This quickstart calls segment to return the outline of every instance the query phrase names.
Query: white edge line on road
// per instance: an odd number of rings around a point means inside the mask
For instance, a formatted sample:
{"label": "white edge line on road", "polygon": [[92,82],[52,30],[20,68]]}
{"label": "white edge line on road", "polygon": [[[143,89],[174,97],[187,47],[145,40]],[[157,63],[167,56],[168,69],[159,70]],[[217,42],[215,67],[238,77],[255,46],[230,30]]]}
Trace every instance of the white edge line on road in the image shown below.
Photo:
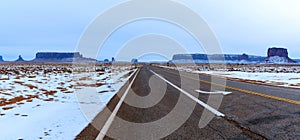
{"label": "white edge line on road", "polygon": [[203,102],[197,98],[193,96],[187,92],[180,88],[175,85],[164,78],[156,73],[154,71],[150,70],[151,72],[166,82],[170,85],[172,86],[187,96],[202,106],[216,115],[216,116],[221,117],[225,117],[225,115],[217,110],[213,108],[207,104]]}
{"label": "white edge line on road", "polygon": [[135,75],[125,92],[124,95],[123,95],[118,103],[110,116],[101,130],[96,139],[97,140],[102,140],[106,134],[110,127],[116,115],[120,108],[128,93],[138,74],[140,70],[139,70],[137,71],[136,71]]}
{"label": "white edge line on road", "polygon": [[195,90],[196,92],[206,94],[220,94],[227,95],[232,93],[233,92],[219,91],[211,92],[199,90]]}

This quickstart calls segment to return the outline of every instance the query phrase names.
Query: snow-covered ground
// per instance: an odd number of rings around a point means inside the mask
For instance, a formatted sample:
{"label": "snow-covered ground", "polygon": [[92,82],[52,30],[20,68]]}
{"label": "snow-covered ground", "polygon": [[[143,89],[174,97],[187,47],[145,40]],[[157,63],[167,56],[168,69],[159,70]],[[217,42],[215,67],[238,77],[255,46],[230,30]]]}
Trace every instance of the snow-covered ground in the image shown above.
{"label": "snow-covered ground", "polygon": [[116,93],[126,82],[136,69],[126,66],[115,66],[109,67],[99,66],[93,67],[66,65],[9,65],[5,64],[0,66],[0,133],[1,139],[13,140],[18,139],[74,139],[76,135],[80,133],[89,123],[106,105]]}
{"label": "snow-covered ground", "polygon": [[284,65],[280,66],[266,65],[229,65],[226,67],[219,65],[221,66],[213,66],[211,67],[207,65],[196,66],[196,65],[192,66],[187,65],[167,66],[163,66],[157,65],[160,67],[164,68],[175,69],[183,71],[195,73],[199,73],[213,75],[224,77],[231,79],[239,80],[247,82],[265,84],[277,86],[289,87],[294,88],[300,88],[300,66],[288,66]]}
{"label": "snow-covered ground", "polygon": [[298,73],[266,73],[268,72],[258,73],[240,72],[229,72],[211,71],[199,71],[199,73],[202,73],[216,75],[231,78],[236,78],[246,80],[248,80],[248,82],[259,83],[263,83],[278,86],[291,87],[296,88],[300,88],[300,74]]}
{"label": "snow-covered ground", "polygon": [[269,58],[268,59],[268,63],[282,64],[286,64],[290,62],[289,61],[287,58],[284,57],[274,56]]}

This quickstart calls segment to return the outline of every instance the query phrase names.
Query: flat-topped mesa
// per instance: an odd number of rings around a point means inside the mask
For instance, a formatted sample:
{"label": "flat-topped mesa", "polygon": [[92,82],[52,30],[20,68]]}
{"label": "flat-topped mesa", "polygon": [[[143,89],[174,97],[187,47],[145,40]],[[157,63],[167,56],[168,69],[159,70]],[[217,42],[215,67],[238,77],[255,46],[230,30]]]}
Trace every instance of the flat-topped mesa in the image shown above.
{"label": "flat-topped mesa", "polygon": [[284,48],[280,48],[272,47],[274,48],[269,48],[268,51],[268,57],[279,56],[280,57],[284,57],[288,58],[288,50]]}
{"label": "flat-topped mesa", "polygon": [[274,48],[269,48],[268,51],[268,57],[263,61],[266,63],[275,63],[273,64],[282,63],[295,63],[297,62],[289,58],[288,54],[288,50],[285,48],[280,48],[272,47]]}
{"label": "flat-topped mesa", "polygon": [[204,54],[177,54],[173,55],[173,57],[172,62],[179,63],[190,63],[188,62],[195,63],[235,63],[257,63],[265,59],[265,57],[258,56],[248,55],[244,53],[244,54]]}
{"label": "flat-topped mesa", "polygon": [[48,52],[40,52],[36,54],[36,59],[63,59],[78,58],[83,58],[81,54],[79,52],[71,53],[64,53]]}
{"label": "flat-topped mesa", "polygon": [[39,52],[36,54],[36,58],[32,61],[37,62],[69,62],[96,62],[96,60],[95,59],[87,58],[83,57],[79,52],[67,52],[63,53],[59,52]]}

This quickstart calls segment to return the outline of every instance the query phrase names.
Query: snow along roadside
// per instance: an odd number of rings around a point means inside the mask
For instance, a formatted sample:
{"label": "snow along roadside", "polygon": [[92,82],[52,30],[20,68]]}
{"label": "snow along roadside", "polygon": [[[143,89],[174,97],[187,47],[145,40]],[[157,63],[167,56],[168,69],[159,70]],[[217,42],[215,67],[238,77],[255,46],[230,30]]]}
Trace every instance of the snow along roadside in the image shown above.
{"label": "snow along roadside", "polygon": [[280,87],[284,87],[300,89],[300,78],[299,73],[284,73],[264,72],[251,72],[231,71],[205,71],[195,70],[198,68],[184,67],[179,67],[160,66],[158,67],[164,68],[178,70],[193,73],[203,74],[212,75],[218,76],[230,79],[242,81],[252,83],[256,83],[260,84],[276,86]]}
{"label": "snow along roadside", "polygon": [[[110,76],[110,79],[104,80],[110,84],[108,85],[104,85],[97,88],[91,87],[81,87],[76,90],[76,94],[56,94],[56,100],[49,102],[34,99],[30,102],[21,105],[17,105],[12,109],[4,111],[2,109],[1,113],[5,113],[5,115],[0,117],[0,134],[2,139],[47,139],[51,140],[62,139],[74,139],[89,123],[92,118],[102,110],[111,99],[126,82],[131,76],[127,74],[135,70],[124,70],[121,72],[117,72]],[[87,107],[91,109],[87,111],[84,107]],[[85,92],[88,90],[94,92]],[[98,92],[106,91],[102,93]]]}

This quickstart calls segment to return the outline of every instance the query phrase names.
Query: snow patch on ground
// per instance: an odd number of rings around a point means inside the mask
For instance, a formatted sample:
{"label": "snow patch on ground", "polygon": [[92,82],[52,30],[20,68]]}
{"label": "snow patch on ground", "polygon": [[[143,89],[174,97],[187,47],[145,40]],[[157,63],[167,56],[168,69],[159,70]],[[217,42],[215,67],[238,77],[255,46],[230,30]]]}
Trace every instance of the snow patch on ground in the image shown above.
{"label": "snow patch on ground", "polygon": [[163,68],[173,69],[176,70],[189,72],[194,73],[208,74],[211,75],[219,76],[231,79],[240,79],[243,81],[255,83],[261,83],[271,85],[287,87],[296,88],[300,88],[300,66],[262,66],[235,66],[237,65],[230,67],[218,67],[212,68],[206,65],[204,66],[199,66],[195,65],[191,66],[186,65],[182,66],[181,65],[173,66],[168,66],[156,65]]}
{"label": "snow patch on ground", "polygon": [[256,82],[268,84],[278,86],[291,87],[296,88],[300,88],[300,78],[299,74],[295,73],[258,73],[240,72],[229,72],[211,71],[194,71],[197,73],[201,73],[214,75],[221,76],[229,78],[236,78],[246,80],[250,80],[255,83]]}
{"label": "snow patch on ground", "polygon": [[0,133],[1,139],[5,139],[9,140],[20,139],[74,139],[105,106],[116,93],[126,82],[136,69],[126,66],[112,66],[108,67],[100,66],[89,68],[85,66],[53,65],[0,65]]}
{"label": "snow patch on ground", "polygon": [[278,56],[273,56],[268,58],[268,63],[281,64],[285,64],[289,63],[289,60],[287,58]]}

